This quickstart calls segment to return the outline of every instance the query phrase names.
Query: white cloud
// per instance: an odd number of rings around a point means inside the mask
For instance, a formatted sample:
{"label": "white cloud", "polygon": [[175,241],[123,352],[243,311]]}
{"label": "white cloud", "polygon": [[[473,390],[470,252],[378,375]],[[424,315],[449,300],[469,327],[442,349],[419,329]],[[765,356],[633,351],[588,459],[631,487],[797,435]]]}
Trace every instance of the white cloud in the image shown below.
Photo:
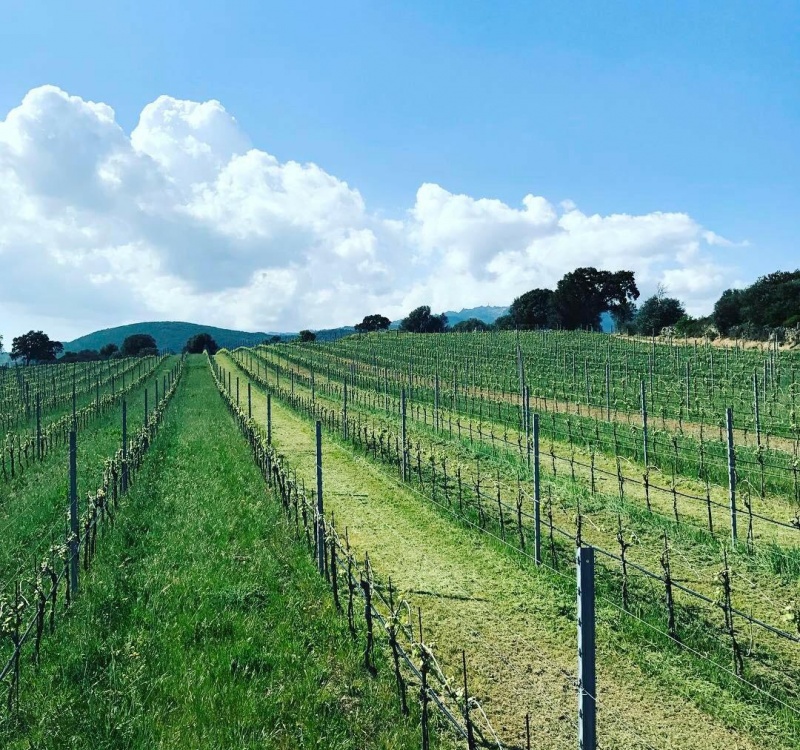
{"label": "white cloud", "polygon": [[43,327],[57,337],[68,338],[91,329],[142,319],[183,319],[251,329],[282,330],[350,324],[375,311],[397,318],[419,303],[438,309],[506,303],[533,286],[551,286],[567,271],[579,266],[634,270],[643,293],[652,292],[662,282],[695,313],[706,312],[718,293],[735,279],[723,260],[730,242],[681,213],[585,215],[568,199],[555,204],[542,197],[527,194],[516,208],[499,200],[454,194],[435,184],[423,184],[405,215],[388,219],[366,206],[360,192],[315,164],[283,163],[254,145],[219,101],[196,103],[162,96],[144,108],[137,126],[128,136],[117,123],[113,109],[47,86],[32,90],[0,123],[0,266],[3,292],[0,302],[0,330],[9,337],[32,327]]}

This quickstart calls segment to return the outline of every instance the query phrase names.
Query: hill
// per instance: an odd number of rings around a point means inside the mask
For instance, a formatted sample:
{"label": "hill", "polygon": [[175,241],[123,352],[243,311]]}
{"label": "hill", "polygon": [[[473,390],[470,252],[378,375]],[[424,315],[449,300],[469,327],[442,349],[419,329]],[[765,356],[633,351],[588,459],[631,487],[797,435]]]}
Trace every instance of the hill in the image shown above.
{"label": "hill", "polygon": [[230,348],[245,345],[254,345],[275,334],[262,332],[248,332],[184,322],[161,321],[157,322],[142,322],[100,330],[86,335],[69,342],[64,342],[64,351],[78,351],[86,349],[97,350],[106,344],[113,343],[120,346],[126,337],[135,334],[148,334],[153,336],[159,348],[177,352],[181,351],[189,338],[197,333],[207,332],[213,337],[219,346]]}
{"label": "hill", "polygon": [[488,324],[494,323],[496,319],[504,315],[508,312],[508,306],[483,306],[474,308],[464,309],[457,312],[451,311],[445,311],[448,320],[448,324],[452,326],[458,323],[472,318],[476,318]]}

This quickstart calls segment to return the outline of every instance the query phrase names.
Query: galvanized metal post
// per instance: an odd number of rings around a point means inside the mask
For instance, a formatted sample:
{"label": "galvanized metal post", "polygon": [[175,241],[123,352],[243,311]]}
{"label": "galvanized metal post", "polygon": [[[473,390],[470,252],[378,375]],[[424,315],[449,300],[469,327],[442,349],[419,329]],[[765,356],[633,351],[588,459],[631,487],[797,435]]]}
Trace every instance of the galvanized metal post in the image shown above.
{"label": "galvanized metal post", "polygon": [[736,498],[736,484],[735,453],[733,431],[733,421],[732,410],[729,406],[726,410],[727,446],[729,488],[729,498],[731,521],[731,527],[732,541],[735,546],[737,540],[737,521]]}
{"label": "galvanized metal post", "polygon": [[37,455],[40,461],[42,458],[42,442],[41,419],[41,397],[39,392],[37,390],[36,401],[36,427]]}
{"label": "galvanized metal post", "polygon": [[643,434],[643,450],[644,468],[647,473],[649,465],[648,458],[648,435],[647,412],[645,385],[643,378],[640,382],[641,411]]}
{"label": "galvanized metal post", "polygon": [[407,426],[406,403],[406,392],[404,388],[401,391],[401,440],[402,462],[402,477],[403,481],[407,481],[408,477],[408,464],[407,441]]}
{"label": "galvanized metal post", "polygon": [[535,563],[541,566],[541,503],[540,480],[540,462],[539,439],[539,414],[534,412],[533,419],[533,466],[534,488],[534,549]]}
{"label": "galvanized metal post", "polygon": [[272,430],[272,419],[271,398],[271,394],[267,394],[267,444],[271,446]]}
{"label": "galvanized metal post", "polygon": [[78,591],[79,583],[78,579],[79,571],[79,531],[77,485],[77,462],[76,433],[74,429],[69,432],[69,503],[70,525],[69,553],[70,557],[70,590],[73,595]]}
{"label": "galvanized metal post", "polygon": [[755,371],[753,374],[753,393],[754,415],[755,429],[756,433],[757,447],[761,445],[760,417],[758,383],[758,376]]}
{"label": "galvanized metal post", "polygon": [[687,417],[688,417],[691,408],[690,393],[690,364],[687,359],[685,366],[685,379],[686,377],[685,389]]}
{"label": "galvanized metal post", "polygon": [[434,429],[439,432],[439,421],[440,399],[440,388],[438,368],[438,363],[435,375],[434,412]]}
{"label": "galvanized metal post", "polygon": [[595,618],[594,563],[594,549],[590,547],[578,547],[576,551],[577,589],[578,664],[578,750],[596,750],[596,711]]}
{"label": "galvanized metal post", "polygon": [[342,430],[343,438],[347,441],[348,435],[347,410],[348,395],[347,382],[346,379],[343,384],[343,400],[342,423]]}
{"label": "galvanized metal post", "polygon": [[532,429],[530,407],[530,387],[526,384],[524,391],[524,402],[523,406],[525,427],[526,457],[527,466],[530,470],[532,466],[532,438],[531,431]]}
{"label": "galvanized metal post", "polygon": [[316,513],[315,517],[317,548],[317,563],[320,574],[324,574],[325,560],[324,519],[323,492],[322,447],[322,425],[320,420],[317,420],[315,425],[316,447]]}
{"label": "galvanized metal post", "polygon": [[128,482],[127,447],[127,404],[126,400],[123,400],[122,405],[122,456],[123,460],[122,469],[122,493],[127,492]]}

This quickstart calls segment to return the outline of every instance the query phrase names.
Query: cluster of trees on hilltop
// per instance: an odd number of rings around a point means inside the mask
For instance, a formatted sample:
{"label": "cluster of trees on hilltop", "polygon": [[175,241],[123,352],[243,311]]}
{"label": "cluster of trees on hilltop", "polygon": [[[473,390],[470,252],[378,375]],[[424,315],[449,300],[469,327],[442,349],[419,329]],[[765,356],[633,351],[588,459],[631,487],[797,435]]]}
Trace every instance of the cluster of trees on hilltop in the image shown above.
{"label": "cluster of trees on hilltop", "polygon": [[[608,272],[586,266],[565,274],[554,289],[536,288],[522,294],[513,301],[507,313],[490,324],[473,317],[449,328],[446,315],[433,315],[429,306],[420,306],[403,318],[400,331],[423,333],[487,331],[492,330],[532,330],[545,328],[569,330],[600,330],[601,315],[609,313],[618,332],[643,335],[660,335],[665,328],[678,336],[734,336],[747,339],[764,339],[776,333],[780,339],[785,329],[794,327],[800,331],[800,271],[774,273],[760,278],[748,288],[726,290],[717,302],[712,315],[700,318],[688,316],[683,301],[668,295],[663,287],[637,307],[636,300],[640,297],[633,271]],[[389,319],[381,315],[371,315],[355,326],[358,332],[384,331],[390,324]]]}
{"label": "cluster of trees on hilltop", "polygon": [[[630,319],[635,310],[634,301],[640,296],[632,271],[609,272],[588,267],[577,269],[565,275],[554,289],[533,289],[514,300],[507,314],[497,319],[493,325],[476,318],[461,321],[450,328],[445,314],[433,314],[429,306],[423,305],[410,312],[400,323],[400,331],[420,333],[463,332],[514,329],[527,330],[541,328],[600,330],[601,314],[609,312],[621,321]],[[386,330],[390,324],[389,319],[381,315],[369,315],[354,328],[360,332]]]}

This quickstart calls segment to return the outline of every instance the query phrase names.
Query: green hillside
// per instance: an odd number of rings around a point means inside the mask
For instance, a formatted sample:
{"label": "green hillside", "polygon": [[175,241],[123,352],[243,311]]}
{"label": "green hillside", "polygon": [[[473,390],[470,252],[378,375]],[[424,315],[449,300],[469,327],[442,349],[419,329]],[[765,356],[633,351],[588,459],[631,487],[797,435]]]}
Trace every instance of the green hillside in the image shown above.
{"label": "green hillside", "polygon": [[193,335],[204,332],[211,334],[219,346],[230,348],[243,345],[252,346],[273,335],[272,333],[258,332],[248,332],[184,322],[161,321],[157,322],[142,322],[105,329],[91,333],[64,344],[65,351],[78,351],[86,349],[97,350],[106,344],[113,343],[121,346],[126,337],[135,334],[148,334],[153,336],[159,348],[177,352],[182,350],[188,339]]}

